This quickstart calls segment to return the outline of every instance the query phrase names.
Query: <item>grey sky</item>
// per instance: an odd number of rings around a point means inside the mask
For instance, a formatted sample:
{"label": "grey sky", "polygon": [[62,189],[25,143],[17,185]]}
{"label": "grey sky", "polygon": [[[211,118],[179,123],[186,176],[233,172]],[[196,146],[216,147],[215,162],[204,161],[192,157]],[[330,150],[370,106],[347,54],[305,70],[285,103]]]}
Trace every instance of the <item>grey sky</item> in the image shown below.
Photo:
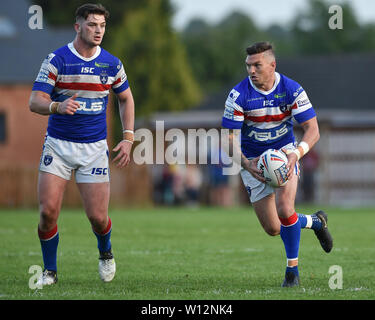
{"label": "grey sky", "polygon": [[[251,16],[259,26],[263,27],[271,24],[275,22],[282,25],[286,25],[298,12],[306,8],[308,4],[308,0],[170,0],[177,10],[173,20],[174,27],[179,30],[185,26],[194,17],[200,17],[212,23],[218,22],[229,13],[236,9]],[[375,0],[348,0],[354,9],[357,17],[361,23],[375,22]],[[345,0],[331,0],[327,1],[327,12],[330,4],[342,4]]]}

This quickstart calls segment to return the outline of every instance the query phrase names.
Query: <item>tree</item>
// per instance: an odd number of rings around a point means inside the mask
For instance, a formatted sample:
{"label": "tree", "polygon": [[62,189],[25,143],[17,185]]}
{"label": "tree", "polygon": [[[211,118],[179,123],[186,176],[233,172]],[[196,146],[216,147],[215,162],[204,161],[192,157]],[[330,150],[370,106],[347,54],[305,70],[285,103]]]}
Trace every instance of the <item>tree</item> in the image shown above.
{"label": "tree", "polygon": [[182,39],[187,49],[189,61],[196,76],[199,82],[206,92],[212,92],[222,89],[223,84],[232,83],[238,80],[241,75],[246,73],[244,62],[246,53],[245,48],[255,41],[264,40],[264,33],[258,30],[250,17],[238,12],[233,12],[219,23],[215,25],[209,25],[202,20],[198,19],[192,20],[182,33]]}
{"label": "tree", "polygon": [[[91,2],[86,0],[66,0],[62,1],[42,0],[35,0],[34,3],[40,5],[43,9],[44,14],[49,24],[55,26],[71,26],[74,22],[74,18],[75,10],[80,6],[86,3]],[[127,12],[137,8],[145,7],[147,0],[129,0],[125,1],[109,0],[100,0],[99,2],[110,11],[110,18],[108,22],[111,26],[115,26],[121,22],[124,12]],[[92,2],[96,4],[96,1]]]}
{"label": "tree", "polygon": [[375,48],[374,43],[369,36],[371,32],[373,38],[375,35],[373,32],[374,28],[368,27],[361,27],[350,4],[346,3],[341,4],[343,15],[343,29],[333,29],[329,28],[328,22],[332,15],[328,12],[329,4],[322,0],[310,0],[309,8],[304,12],[297,15],[292,24],[292,32],[294,39],[295,47],[298,54],[304,54],[313,55],[317,54],[321,55],[342,53],[361,52],[367,51]]}
{"label": "tree", "polygon": [[110,41],[113,53],[120,57],[125,57],[123,62],[128,74],[128,78],[136,101],[136,111],[138,115],[147,115],[154,111],[167,110],[183,110],[197,103],[201,96],[200,90],[194,79],[188,63],[184,49],[176,33],[172,30],[170,22],[172,11],[168,0],[148,0],[147,5],[124,13],[121,24],[111,32]]}

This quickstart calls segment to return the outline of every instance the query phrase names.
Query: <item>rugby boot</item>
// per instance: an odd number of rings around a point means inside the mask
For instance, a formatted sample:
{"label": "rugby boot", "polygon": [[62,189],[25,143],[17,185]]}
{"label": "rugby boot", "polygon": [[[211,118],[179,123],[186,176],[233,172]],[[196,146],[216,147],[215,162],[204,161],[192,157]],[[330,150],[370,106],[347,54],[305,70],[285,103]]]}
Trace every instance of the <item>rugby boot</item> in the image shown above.
{"label": "rugby boot", "polygon": [[108,282],[112,281],[115,275],[116,270],[116,266],[115,261],[113,255],[111,251],[107,251],[109,252],[100,252],[99,263],[99,273],[100,277],[104,282]]}
{"label": "rugby boot", "polygon": [[286,272],[285,274],[285,278],[282,284],[282,287],[292,287],[299,286],[299,276],[296,274],[292,272]]}
{"label": "rugby boot", "polygon": [[314,214],[320,219],[322,223],[322,227],[318,230],[314,230],[315,235],[316,235],[324,251],[328,253],[332,250],[333,244],[333,240],[328,228],[327,224],[328,220],[327,214],[323,211],[318,211],[318,212]]}
{"label": "rugby boot", "polygon": [[36,284],[38,286],[42,286],[56,284],[58,279],[56,271],[45,269],[42,274],[38,280]]}

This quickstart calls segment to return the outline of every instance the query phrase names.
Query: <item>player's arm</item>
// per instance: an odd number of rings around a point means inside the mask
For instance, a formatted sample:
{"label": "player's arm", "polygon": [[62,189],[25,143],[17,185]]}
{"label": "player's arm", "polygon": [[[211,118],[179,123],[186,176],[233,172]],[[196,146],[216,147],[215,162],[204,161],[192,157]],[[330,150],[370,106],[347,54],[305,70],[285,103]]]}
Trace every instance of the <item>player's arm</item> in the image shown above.
{"label": "player's arm", "polygon": [[291,152],[287,152],[288,162],[287,169],[288,167],[288,179],[292,176],[294,167],[297,161],[303,157],[318,141],[320,137],[318,122],[316,117],[314,117],[302,123],[301,124],[304,133],[303,134],[301,142],[295,150]]}
{"label": "player's arm", "polygon": [[[257,179],[262,182],[266,182],[264,178],[261,174],[261,172],[257,167],[257,162],[260,157],[250,160],[249,161],[242,152],[240,142],[240,128],[242,127],[244,119],[244,112],[242,105],[240,92],[233,88],[229,94],[225,103],[225,107],[224,114],[222,120],[222,127],[231,130],[227,141],[223,141],[224,145],[223,147],[234,152],[236,156],[233,155],[233,161],[240,165]],[[238,162],[240,158],[240,164]],[[227,144],[228,142],[229,146]]]}
{"label": "player's arm", "polygon": [[48,115],[52,113],[49,111],[49,107],[52,101],[51,100],[50,95],[44,92],[40,91],[32,91],[30,97],[29,101],[29,105],[30,111],[43,115]]}
{"label": "player's arm", "polygon": [[[301,124],[302,127],[304,131],[304,133],[301,141],[306,142],[308,145],[310,150],[316,143],[317,143],[320,137],[318,122],[316,117],[313,118],[309,120],[308,120]],[[301,157],[307,153],[302,154],[301,152]]]}
{"label": "player's arm", "polygon": [[73,115],[80,106],[75,100],[78,94],[76,94],[62,102],[51,101],[51,95],[54,89],[62,63],[58,57],[54,53],[50,53],[44,60],[34,84],[29,101],[29,107],[31,111],[43,115],[48,115],[56,113],[63,114]]}
{"label": "player's arm", "polygon": [[[250,160],[246,158],[247,157],[243,154],[241,149],[239,136],[240,134],[240,130],[231,130],[229,134],[228,141],[228,149],[226,150],[233,150],[233,153],[236,153],[241,155],[240,159],[240,164],[244,169],[248,171],[258,180],[264,183],[265,183],[265,179],[262,175],[262,171],[257,168],[257,163],[259,159],[259,157]],[[232,157],[234,161],[236,161],[237,157]],[[224,143],[225,145],[225,140]]]}
{"label": "player's arm", "polygon": [[123,140],[117,144],[117,145],[113,150],[114,152],[118,152],[117,156],[112,160],[117,163],[117,167],[122,168],[126,166],[130,161],[130,154],[132,146],[134,139],[134,119],[135,115],[133,95],[129,86],[127,89],[117,94],[119,105],[119,112],[123,130]]}
{"label": "player's arm", "polygon": [[43,115],[49,115],[55,113],[73,115],[79,106],[78,102],[74,100],[77,96],[77,93],[70,98],[62,102],[56,102],[52,101],[49,94],[45,92],[36,90],[31,92],[29,103],[29,107],[31,111]]}

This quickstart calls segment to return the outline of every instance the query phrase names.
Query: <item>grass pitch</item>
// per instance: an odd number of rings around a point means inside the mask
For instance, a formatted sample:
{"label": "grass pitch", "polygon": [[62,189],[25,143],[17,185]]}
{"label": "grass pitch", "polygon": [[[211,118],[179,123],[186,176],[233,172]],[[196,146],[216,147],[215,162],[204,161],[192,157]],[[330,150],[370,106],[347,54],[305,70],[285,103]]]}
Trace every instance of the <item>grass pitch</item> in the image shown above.
{"label": "grass pitch", "polygon": [[[196,210],[185,208],[134,209],[111,210],[110,215],[113,223],[112,244],[117,266],[116,278],[110,283],[104,283],[99,280],[96,241],[84,212],[80,210],[63,209],[58,223],[60,236],[58,252],[58,285],[37,290],[29,289],[29,268],[33,265],[43,265],[37,230],[39,215],[37,210],[0,210],[0,299],[6,300],[23,299],[43,299],[74,300],[78,299],[175,300],[211,300],[306,299],[375,299],[375,213],[373,209],[349,209],[327,208],[330,230],[334,239],[334,249],[328,255],[322,250],[312,230],[302,230],[299,260],[301,283],[300,288],[281,288],[286,261],[283,245],[280,237],[269,237],[262,229],[252,209],[248,207],[227,209],[221,208],[201,208]],[[330,267],[335,265],[342,268],[342,289],[331,289],[329,285],[330,277],[338,275],[329,273]],[[318,208],[304,207],[296,211],[303,213],[313,213]],[[340,284],[335,280],[331,278],[331,283]]]}

